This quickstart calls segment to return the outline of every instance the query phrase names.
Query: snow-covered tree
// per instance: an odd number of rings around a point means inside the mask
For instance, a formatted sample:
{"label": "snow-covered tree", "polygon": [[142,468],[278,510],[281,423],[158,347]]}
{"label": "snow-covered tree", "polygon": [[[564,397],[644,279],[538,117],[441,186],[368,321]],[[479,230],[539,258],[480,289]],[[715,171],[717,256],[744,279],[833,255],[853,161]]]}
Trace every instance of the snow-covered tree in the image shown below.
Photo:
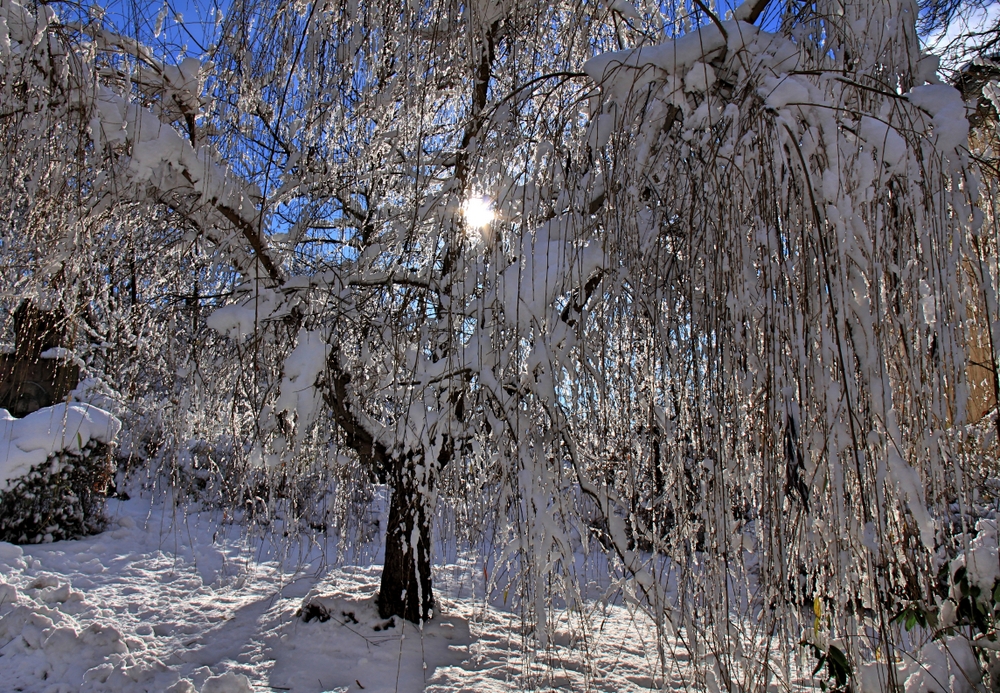
{"label": "snow-covered tree", "polygon": [[[932,583],[946,539],[938,522],[965,483],[957,471],[968,465],[958,431],[966,423],[965,306],[972,286],[962,271],[982,216],[976,205],[978,178],[966,168],[968,124],[959,92],[936,79],[936,59],[921,54],[913,26],[915,7],[906,2],[801,8],[772,33],[735,19],[706,25],[668,45],[597,57],[587,68],[603,85],[605,108],[628,143],[612,177],[625,193],[612,237],[630,248],[629,285],[655,286],[640,292],[646,308],[625,313],[651,347],[643,382],[629,386],[650,401],[625,418],[655,428],[655,454],[670,471],[665,489],[648,492],[670,517],[666,543],[687,541],[723,558],[715,564],[677,563],[695,608],[678,614],[688,633],[702,633],[719,657],[715,674],[723,685],[749,671],[731,652],[769,646],[759,635],[806,628],[826,651],[825,633],[862,637],[838,645],[858,656],[896,646],[890,619],[910,600],[934,601]],[[761,624],[759,631],[738,633],[709,625],[726,622],[734,611]],[[813,610],[797,613],[795,605],[815,605],[816,628],[805,626]],[[754,548],[752,569],[743,560],[747,540]]]}
{"label": "snow-covered tree", "polygon": [[[573,553],[581,546],[607,549],[626,584],[664,627],[702,658],[707,685],[751,687],[788,673],[800,639],[864,662],[900,643],[892,617],[911,601],[934,603],[933,581],[950,545],[948,506],[967,497],[962,470],[982,464],[983,452],[966,438],[966,310],[983,296],[995,305],[996,272],[967,273],[981,225],[978,177],[968,162],[966,110],[959,92],[938,80],[936,58],[920,53],[914,2],[745,4],[726,14],[702,3],[431,2],[234,3],[218,15],[213,44],[202,60],[150,49],[163,26],[133,36],[96,12],[78,21],[60,20],[51,8],[1,0],[2,126],[11,146],[3,197],[17,231],[4,246],[5,272],[30,267],[25,284],[61,295],[92,285],[76,302],[117,317],[123,289],[160,297],[148,314],[172,315],[163,296],[185,297],[190,325],[183,349],[211,347],[210,368],[178,382],[229,393],[240,458],[275,473],[347,453],[364,483],[385,482],[391,495],[379,611],[419,621],[432,616],[431,521],[441,503],[454,505],[471,533],[490,526],[544,643],[550,599],[580,600]],[[128,261],[151,247],[170,249],[178,260],[128,283]],[[128,240],[125,257],[106,248],[109,239]],[[896,680],[885,665],[869,674]]]}

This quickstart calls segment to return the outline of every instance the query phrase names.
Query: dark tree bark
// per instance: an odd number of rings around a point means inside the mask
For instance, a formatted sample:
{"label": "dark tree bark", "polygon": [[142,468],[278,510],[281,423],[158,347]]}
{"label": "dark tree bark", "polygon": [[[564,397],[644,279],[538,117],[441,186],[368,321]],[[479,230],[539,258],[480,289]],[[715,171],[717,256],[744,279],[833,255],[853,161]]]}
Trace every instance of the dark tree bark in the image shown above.
{"label": "dark tree bark", "polygon": [[51,406],[66,398],[79,382],[80,369],[77,365],[58,359],[41,359],[41,354],[50,349],[64,346],[71,346],[67,333],[70,319],[63,310],[41,310],[29,299],[22,302],[12,315],[15,333],[15,354],[0,354],[0,407],[7,410],[15,417],[23,417],[43,407]]}
{"label": "dark tree bark", "polygon": [[385,541],[385,558],[377,605],[381,618],[397,615],[416,623],[428,620],[432,615],[434,604],[431,575],[431,510],[428,506],[427,495],[430,491],[430,475],[420,475],[419,457],[408,455],[395,461],[391,474],[392,490]]}
{"label": "dark tree bark", "polygon": [[[431,617],[434,604],[431,576],[431,510],[428,506],[428,496],[432,490],[433,476],[421,462],[424,457],[414,453],[402,454],[392,452],[369,431],[351,406],[349,393],[350,375],[341,368],[339,352],[333,348],[328,360],[328,382],[324,397],[344,435],[346,444],[356,451],[365,467],[378,472],[385,471],[391,491],[389,516],[385,540],[385,560],[377,603],[381,617],[400,616],[417,624]],[[451,455],[450,445],[444,445],[437,461],[441,465],[446,464]]]}

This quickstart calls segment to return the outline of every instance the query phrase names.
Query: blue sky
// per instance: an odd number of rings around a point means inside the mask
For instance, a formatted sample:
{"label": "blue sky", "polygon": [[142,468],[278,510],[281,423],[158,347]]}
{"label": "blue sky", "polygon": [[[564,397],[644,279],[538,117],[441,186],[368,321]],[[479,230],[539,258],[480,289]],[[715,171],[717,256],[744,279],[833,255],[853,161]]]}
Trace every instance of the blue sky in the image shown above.
{"label": "blue sky", "polygon": [[[216,11],[226,13],[231,0],[167,0],[163,2],[136,0],[113,0],[106,5],[106,17],[114,25],[125,29],[125,33],[137,35],[162,56],[170,56],[177,60],[183,57],[200,57],[217,38],[218,27],[215,21]],[[775,28],[780,18],[782,3],[777,0],[772,0],[771,5],[757,24],[767,28]],[[716,7],[721,17],[740,3],[735,0],[717,0]],[[661,9],[666,12],[675,4],[672,0],[661,4]],[[162,16],[162,31],[159,36],[154,36],[157,23]]]}
{"label": "blue sky", "polygon": [[[125,33],[136,36],[155,50],[160,57],[170,57],[176,59],[183,57],[193,57],[200,58],[217,37],[218,29],[215,20],[216,12],[221,8],[224,13],[230,0],[169,0],[162,2],[135,0],[114,0],[105,6],[107,20],[114,26],[120,27]],[[156,36],[157,23],[162,19],[161,32]]]}

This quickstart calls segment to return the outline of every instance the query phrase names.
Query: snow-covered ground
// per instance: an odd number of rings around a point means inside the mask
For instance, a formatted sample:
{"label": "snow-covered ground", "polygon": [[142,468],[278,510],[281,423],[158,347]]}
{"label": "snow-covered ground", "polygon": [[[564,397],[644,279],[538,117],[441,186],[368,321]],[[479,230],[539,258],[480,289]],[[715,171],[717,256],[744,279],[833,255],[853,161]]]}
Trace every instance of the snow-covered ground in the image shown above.
{"label": "snow-covered ground", "polygon": [[[183,693],[223,693],[253,691],[497,691],[543,689],[629,691],[665,684],[656,653],[654,626],[639,610],[620,604],[595,601],[589,611],[558,614],[547,648],[535,652],[518,609],[505,606],[502,595],[484,598],[485,577],[481,561],[473,554],[438,568],[435,575],[439,614],[421,631],[411,623],[380,621],[372,604],[380,573],[378,565],[327,567],[320,547],[277,547],[241,532],[238,526],[220,523],[216,513],[187,514],[168,503],[109,501],[110,531],[81,540],[22,547],[0,543],[0,690],[46,693],[137,691]],[[326,611],[330,618],[305,621],[299,614],[304,604],[315,605],[309,612]],[[681,685],[682,660],[666,680]]]}

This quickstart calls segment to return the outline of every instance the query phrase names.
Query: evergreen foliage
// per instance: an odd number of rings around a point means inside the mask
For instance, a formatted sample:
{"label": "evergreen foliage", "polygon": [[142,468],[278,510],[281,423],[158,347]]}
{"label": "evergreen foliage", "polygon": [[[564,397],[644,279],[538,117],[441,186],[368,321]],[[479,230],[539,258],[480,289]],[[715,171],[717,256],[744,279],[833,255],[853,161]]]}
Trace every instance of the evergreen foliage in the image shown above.
{"label": "evergreen foliage", "polygon": [[106,493],[112,481],[115,467],[110,447],[92,440],[78,455],[67,452],[59,452],[18,479],[7,489],[0,492],[0,541],[21,544],[31,544],[74,539],[103,531],[107,523],[104,513]]}

